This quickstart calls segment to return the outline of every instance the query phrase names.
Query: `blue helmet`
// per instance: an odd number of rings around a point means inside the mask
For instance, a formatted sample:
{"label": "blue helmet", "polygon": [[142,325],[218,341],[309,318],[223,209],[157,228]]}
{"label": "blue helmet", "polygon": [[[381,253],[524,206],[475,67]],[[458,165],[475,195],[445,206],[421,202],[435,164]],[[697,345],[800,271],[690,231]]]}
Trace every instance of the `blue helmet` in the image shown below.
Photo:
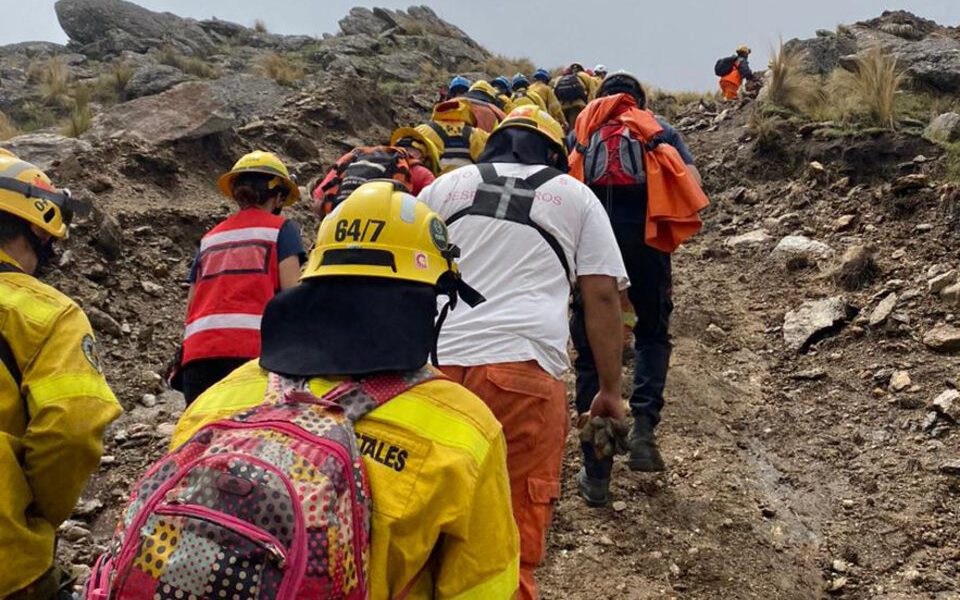
{"label": "blue helmet", "polygon": [[515,89],[520,88],[524,88],[529,86],[529,79],[524,75],[519,73],[514,76],[512,83],[512,87]]}
{"label": "blue helmet", "polygon": [[448,89],[449,93],[466,93],[469,89],[472,83],[468,79],[460,75],[456,75],[451,81]]}
{"label": "blue helmet", "polygon": [[533,74],[533,79],[543,81],[548,83],[550,78],[549,73],[546,69],[540,68]]}
{"label": "blue helmet", "polygon": [[499,76],[490,82],[495,87],[500,88],[500,91],[505,94],[509,94],[511,90],[512,86],[511,81],[507,77],[503,76]]}

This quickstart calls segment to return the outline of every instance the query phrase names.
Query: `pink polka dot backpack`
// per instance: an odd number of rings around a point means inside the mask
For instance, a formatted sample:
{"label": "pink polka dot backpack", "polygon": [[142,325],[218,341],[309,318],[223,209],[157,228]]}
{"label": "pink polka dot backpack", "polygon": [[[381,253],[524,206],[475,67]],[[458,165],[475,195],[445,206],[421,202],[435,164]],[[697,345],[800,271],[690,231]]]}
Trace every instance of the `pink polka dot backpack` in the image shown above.
{"label": "pink polka dot backpack", "polygon": [[362,600],[368,597],[366,570],[369,554],[370,521],[369,486],[352,424],[368,412],[417,385],[440,375],[428,367],[415,372],[378,376],[360,382],[346,381],[320,398],[309,392],[304,382],[294,382],[272,374],[264,403],[236,415],[204,426],[185,444],[153,465],[136,486],[108,551],[99,557],[84,591],[87,600],[290,599]]}

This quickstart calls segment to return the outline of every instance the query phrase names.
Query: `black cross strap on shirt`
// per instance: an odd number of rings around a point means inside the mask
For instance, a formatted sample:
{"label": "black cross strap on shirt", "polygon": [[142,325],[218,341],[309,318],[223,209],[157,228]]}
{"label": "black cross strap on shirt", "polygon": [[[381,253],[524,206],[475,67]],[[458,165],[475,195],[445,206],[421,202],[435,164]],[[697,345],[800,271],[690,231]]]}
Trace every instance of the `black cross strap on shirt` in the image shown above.
{"label": "black cross strap on shirt", "polygon": [[498,175],[494,166],[488,162],[476,165],[483,181],[478,187],[472,204],[454,214],[446,220],[448,226],[464,216],[483,216],[516,223],[531,227],[537,231],[557,256],[569,282],[571,278],[571,270],[565,253],[557,238],[533,220],[531,211],[535,201],[536,191],[545,184],[562,175],[561,171],[548,166],[527,178],[507,177]]}

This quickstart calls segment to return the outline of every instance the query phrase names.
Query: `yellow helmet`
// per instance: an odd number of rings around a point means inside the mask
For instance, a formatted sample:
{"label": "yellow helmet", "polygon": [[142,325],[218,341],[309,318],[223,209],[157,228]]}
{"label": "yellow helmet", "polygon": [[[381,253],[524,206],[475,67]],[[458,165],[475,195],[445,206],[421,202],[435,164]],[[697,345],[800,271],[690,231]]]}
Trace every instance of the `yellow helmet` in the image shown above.
{"label": "yellow helmet", "polygon": [[479,92],[487,95],[491,97],[491,99],[495,99],[499,94],[495,88],[488,82],[484,80],[479,80],[472,85],[469,89],[470,92]]}
{"label": "yellow helmet", "polygon": [[751,54],[751,50],[748,46],[744,45],[741,45],[737,47],[735,52],[738,54],[747,55]]}
{"label": "yellow helmet", "polygon": [[4,156],[8,157],[17,158],[17,156],[12,152],[4,148],[0,148],[0,156]]}
{"label": "yellow helmet", "polygon": [[539,133],[544,136],[566,157],[566,149],[563,128],[549,113],[535,105],[525,105],[514,108],[494,131],[492,135],[501,130],[513,127],[525,128]]}
{"label": "yellow helmet", "polygon": [[233,199],[232,187],[234,179],[242,173],[260,173],[274,176],[267,185],[271,190],[281,185],[286,191],[284,206],[290,206],[300,199],[300,192],[296,182],[284,165],[274,153],[258,150],[245,155],[238,160],[230,171],[222,175],[218,181],[218,186],[222,194]]}
{"label": "yellow helmet", "polygon": [[425,136],[422,132],[410,127],[400,127],[393,132],[390,139],[390,145],[395,146],[403,140],[409,139],[413,142],[411,145],[419,150],[426,160],[426,166],[435,174],[440,173],[440,159],[439,152],[435,144]]}
{"label": "yellow helmet", "polygon": [[546,104],[540,95],[536,92],[527,90],[521,95],[519,94],[512,97],[511,100],[515,107],[528,106],[535,106],[542,110],[547,110]]}
{"label": "yellow helmet", "polygon": [[18,158],[7,150],[0,153],[0,210],[21,218],[57,238],[65,238],[67,234],[67,225],[72,215],[69,191],[56,189],[46,174],[34,165]]}
{"label": "yellow helmet", "polygon": [[328,276],[356,276],[379,277],[436,285],[449,273],[456,277],[459,273],[454,260],[457,251],[450,245],[445,223],[429,206],[387,180],[375,180],[362,185],[332,211],[321,223],[316,244],[301,278],[303,280]]}

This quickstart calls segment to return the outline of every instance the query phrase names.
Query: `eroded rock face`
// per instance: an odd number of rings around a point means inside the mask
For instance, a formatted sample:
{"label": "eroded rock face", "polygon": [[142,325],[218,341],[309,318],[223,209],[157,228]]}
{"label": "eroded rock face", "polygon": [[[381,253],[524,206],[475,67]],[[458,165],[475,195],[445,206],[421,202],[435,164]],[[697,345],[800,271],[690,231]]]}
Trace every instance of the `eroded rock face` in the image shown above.
{"label": "eroded rock face", "polygon": [[808,71],[825,75],[840,66],[852,63],[852,56],[876,47],[882,48],[896,57],[908,76],[917,82],[947,93],[960,93],[960,40],[948,29],[904,11],[887,11],[879,18],[855,24],[832,35],[825,35],[806,40],[792,40],[787,43],[787,48],[801,53]]}
{"label": "eroded rock face", "polygon": [[215,46],[212,39],[195,21],[179,17],[170,13],[157,13],[123,0],[59,0],[55,6],[58,19],[62,28],[73,42],[87,48],[85,53],[102,54],[117,54],[125,50],[142,52],[149,48],[169,45],[186,54],[204,55],[212,51]]}
{"label": "eroded rock face", "polygon": [[74,157],[91,151],[92,147],[89,142],[74,138],[65,137],[59,134],[38,132],[18,136],[0,143],[2,147],[12,152],[22,159],[32,163],[44,171],[48,171]]}

